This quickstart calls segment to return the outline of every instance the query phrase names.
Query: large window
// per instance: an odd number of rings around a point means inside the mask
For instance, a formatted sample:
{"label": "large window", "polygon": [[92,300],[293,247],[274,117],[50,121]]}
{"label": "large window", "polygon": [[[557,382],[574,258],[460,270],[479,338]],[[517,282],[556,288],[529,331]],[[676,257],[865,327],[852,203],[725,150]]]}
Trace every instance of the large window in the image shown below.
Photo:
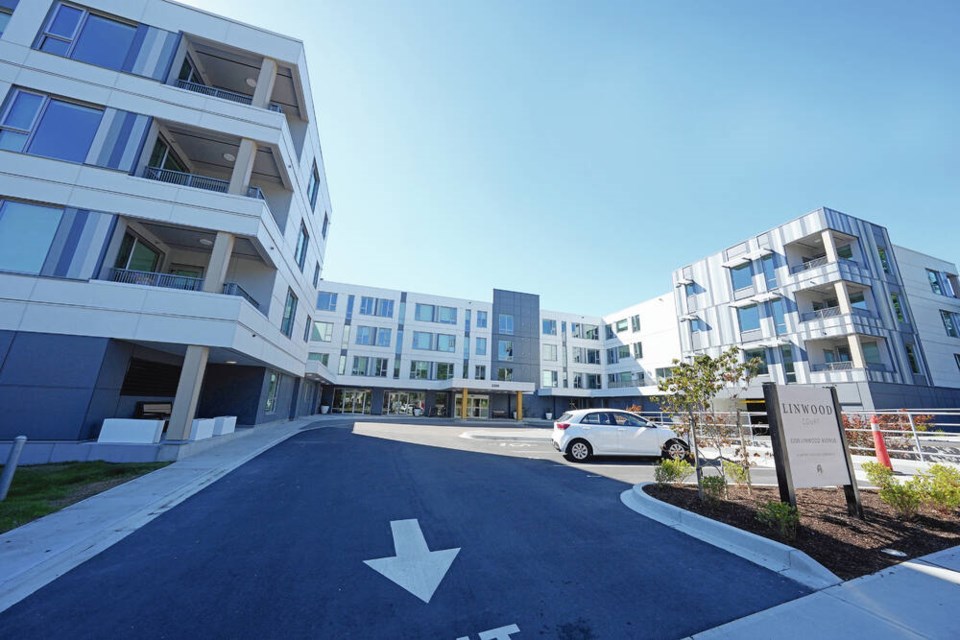
{"label": "large window", "polygon": [[43,32],[39,46],[41,50],[107,68],[121,70],[126,60],[137,31],[137,26],[61,3],[53,13]]}
{"label": "large window", "polygon": [[945,310],[940,310],[940,312],[946,333],[949,337],[960,337],[960,314]]}
{"label": "large window", "polygon": [[430,379],[430,362],[426,361],[411,361],[410,372],[410,379]]}
{"label": "large window", "polygon": [[325,367],[329,367],[329,353],[310,352],[308,355],[308,361],[315,361],[320,363]]}
{"label": "large window", "polygon": [[394,308],[394,300],[390,299],[362,296],[359,310],[359,314],[364,315],[371,315],[381,317],[392,317]]}
{"label": "large window", "polygon": [[0,201],[0,270],[32,274],[40,273],[58,227],[63,213],[61,209],[11,201]]}
{"label": "large window", "polygon": [[413,331],[413,339],[412,348],[420,350],[433,350],[433,333]]}
{"label": "large window", "polygon": [[593,340],[599,340],[599,325],[579,323],[571,323],[571,331],[572,337],[577,338]]}
{"label": "large window", "polygon": [[301,272],[302,272],[305,264],[306,256],[309,244],[309,234],[305,226],[302,221],[295,251],[295,260]]}
{"label": "large window", "polygon": [[514,316],[510,314],[498,314],[498,325],[499,333],[504,334],[514,334]]}
{"label": "large window", "polygon": [[769,373],[768,366],[768,358],[766,349],[753,349],[743,351],[744,362],[749,362],[755,359],[759,360],[759,365],[755,375],[766,375]]}
{"label": "large window", "polygon": [[456,348],[456,336],[447,334],[437,334],[437,343],[436,350],[444,352],[455,352]]}
{"label": "large window", "polygon": [[633,343],[633,358],[639,359],[643,358],[643,347],[642,342]]}
{"label": "large window", "polygon": [[318,295],[317,309],[323,311],[336,311],[337,303],[337,293],[326,292],[320,291]]}
{"label": "large window", "polygon": [[87,155],[100,123],[104,110],[16,88],[12,93],[0,120],[0,149],[82,163]]}
{"label": "large window", "polygon": [[292,332],[295,321],[298,299],[292,290],[288,288],[282,320],[281,327],[281,331],[285,336],[290,337]]}
{"label": "large window", "polygon": [[487,338],[483,337],[476,337],[476,355],[481,356],[487,354]]}
{"label": "large window", "polygon": [[486,380],[486,365],[475,365],[475,372],[474,379],[479,380]]}
{"label": "large window", "polygon": [[786,326],[784,300],[778,299],[770,302],[770,312],[774,322],[776,334],[779,335],[786,333]]}
{"label": "large window", "polygon": [[878,255],[882,268],[885,273],[890,274],[891,272],[891,268],[887,251],[886,247],[878,246],[877,249]]}
{"label": "large window", "polygon": [[276,402],[278,394],[280,375],[278,372],[271,370],[269,373],[269,377],[268,386],[264,408],[265,413],[269,414],[275,412],[276,408]]}
{"label": "large window", "polygon": [[641,330],[640,317],[638,314],[631,316],[631,328],[633,332],[638,332]]}
{"label": "large window", "polygon": [[11,10],[6,8],[0,7],[0,36],[2,36],[9,22],[11,15]]}
{"label": "large window", "polygon": [[388,359],[384,358],[361,356],[354,356],[353,363],[351,371],[351,375],[357,376],[386,377],[388,368]]}
{"label": "large window", "polygon": [[501,367],[497,369],[497,381],[513,381],[513,368],[505,367]]}
{"label": "large window", "polygon": [[781,348],[781,356],[784,370],[785,382],[790,383],[796,383],[796,378],[795,367],[794,363],[793,350],[791,345],[783,345]]}
{"label": "large window", "polygon": [[[314,160],[307,190],[307,194],[309,199],[311,210],[315,210],[316,202],[318,197],[320,182],[320,176],[316,162]],[[325,236],[325,232],[321,235]]]}
{"label": "large window", "polygon": [[320,342],[332,342],[333,327],[334,327],[333,323],[320,321],[314,321],[311,336],[311,341]]}
{"label": "large window", "polygon": [[550,319],[542,319],[542,333],[545,335],[557,335],[557,321]]}
{"label": "large window", "polygon": [[615,323],[615,332],[620,333],[628,330],[628,321],[626,318],[619,320]]}
{"label": "large window", "polygon": [[498,340],[498,360],[505,361],[512,361],[514,358],[513,341],[507,340]]}
{"label": "large window", "polygon": [[761,266],[767,289],[770,290],[777,288],[777,283],[775,265],[775,257],[771,254],[761,257]]}
{"label": "large window", "polygon": [[485,311],[478,310],[476,316],[476,328],[486,328],[488,325],[488,313]]}
{"label": "large window", "polygon": [[939,276],[938,272],[930,269],[926,269],[927,276],[932,292],[937,295],[943,295],[943,291],[940,283]]}
{"label": "large window", "polygon": [[546,388],[554,388],[558,387],[558,372],[551,370],[543,370],[541,373],[541,387]]}
{"label": "large window", "polygon": [[457,324],[457,308],[451,307],[434,305],[417,303],[415,307],[415,319],[419,321],[428,322],[434,322],[448,324]]}
{"label": "large window", "polygon": [[545,361],[549,361],[553,362],[558,360],[558,346],[550,344],[543,344],[542,347],[542,359]]}
{"label": "large window", "polygon": [[741,332],[743,332],[760,329],[760,317],[758,305],[752,305],[743,307],[737,309],[738,319]]}
{"label": "large window", "polygon": [[436,363],[436,380],[443,380],[452,379],[454,376],[454,363]]}
{"label": "large window", "polygon": [[734,291],[744,289],[752,286],[752,279],[753,275],[752,270],[752,262],[747,262],[730,269],[731,279]]}

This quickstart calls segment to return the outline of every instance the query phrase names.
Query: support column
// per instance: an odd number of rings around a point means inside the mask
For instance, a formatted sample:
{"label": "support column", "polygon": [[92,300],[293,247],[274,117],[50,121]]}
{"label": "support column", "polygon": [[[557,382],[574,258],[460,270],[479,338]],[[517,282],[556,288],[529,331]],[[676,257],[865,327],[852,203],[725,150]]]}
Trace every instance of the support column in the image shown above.
{"label": "support column", "polygon": [[848,315],[852,313],[852,309],[846,284],[844,281],[836,281],[834,286],[841,314]]}
{"label": "support column", "polygon": [[185,440],[189,438],[193,419],[194,419],[209,353],[209,348],[201,346],[189,345],[186,352],[180,376],[166,436],[167,440]]}
{"label": "support column", "polygon": [[237,195],[246,196],[257,152],[257,143],[247,138],[243,138],[240,143],[228,188],[228,193],[232,195]]}
{"label": "support column", "polygon": [[264,58],[260,69],[254,94],[251,104],[256,107],[267,108],[270,102],[272,95],[278,68],[277,62],[270,58]]}
{"label": "support column", "polygon": [[464,420],[468,418],[468,391],[465,387],[462,392],[461,409],[461,416]]}
{"label": "support column", "polygon": [[831,231],[828,229],[821,232],[822,241],[828,261],[832,263],[838,262],[839,258],[836,247],[835,241]]}
{"label": "support column", "polygon": [[523,394],[519,390],[516,394],[517,407],[516,412],[517,416],[516,421],[522,421],[523,417]]}
{"label": "support column", "polygon": [[851,352],[851,356],[854,368],[859,369],[865,369],[866,367],[865,357],[859,337],[857,334],[849,334],[848,339],[849,347]]}
{"label": "support column", "polygon": [[230,260],[235,242],[235,235],[220,230],[217,234],[205,275],[202,291],[210,293],[221,293],[223,288]]}

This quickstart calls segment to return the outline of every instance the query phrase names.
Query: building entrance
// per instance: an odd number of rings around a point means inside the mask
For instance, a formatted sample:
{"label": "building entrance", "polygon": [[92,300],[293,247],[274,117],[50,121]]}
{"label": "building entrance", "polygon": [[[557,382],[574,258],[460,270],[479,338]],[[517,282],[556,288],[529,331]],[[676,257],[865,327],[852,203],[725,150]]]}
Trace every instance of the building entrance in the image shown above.
{"label": "building entrance", "polygon": [[333,411],[336,412],[350,414],[370,414],[372,405],[371,393],[369,389],[336,389],[334,399]]}
{"label": "building entrance", "polygon": [[425,392],[417,392],[393,391],[386,394],[387,402],[386,400],[385,412],[389,415],[422,415],[425,399]]}
{"label": "building entrance", "polygon": [[[474,418],[485,419],[489,418],[489,395],[474,395],[468,394],[467,403],[467,418]],[[462,417],[462,394],[459,393],[455,395],[454,410],[455,417]]]}

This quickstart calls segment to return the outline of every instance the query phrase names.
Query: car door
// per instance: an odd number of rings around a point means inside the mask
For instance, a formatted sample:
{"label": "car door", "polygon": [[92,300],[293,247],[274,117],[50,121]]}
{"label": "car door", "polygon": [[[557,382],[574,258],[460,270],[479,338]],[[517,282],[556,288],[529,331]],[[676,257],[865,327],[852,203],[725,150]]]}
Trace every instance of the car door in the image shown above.
{"label": "car door", "polygon": [[661,454],[660,434],[655,425],[638,416],[623,412],[616,412],[611,415],[617,424],[618,442],[621,453],[625,455],[635,455],[653,456]]}
{"label": "car door", "polygon": [[580,424],[583,434],[590,444],[595,454],[615,454],[619,451],[617,427],[609,413],[597,411],[585,414],[581,419]]}

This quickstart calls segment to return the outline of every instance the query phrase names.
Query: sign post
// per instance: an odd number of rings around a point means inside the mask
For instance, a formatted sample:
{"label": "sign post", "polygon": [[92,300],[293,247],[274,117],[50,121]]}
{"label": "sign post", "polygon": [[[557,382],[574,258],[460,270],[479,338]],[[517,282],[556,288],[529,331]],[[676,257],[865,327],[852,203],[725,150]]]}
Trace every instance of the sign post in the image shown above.
{"label": "sign post", "polygon": [[843,486],[849,514],[863,517],[853,466],[842,425],[840,407],[835,388],[815,388],[795,386],[779,386],[766,382],[763,387],[767,407],[781,500],[796,507],[795,488]]}

